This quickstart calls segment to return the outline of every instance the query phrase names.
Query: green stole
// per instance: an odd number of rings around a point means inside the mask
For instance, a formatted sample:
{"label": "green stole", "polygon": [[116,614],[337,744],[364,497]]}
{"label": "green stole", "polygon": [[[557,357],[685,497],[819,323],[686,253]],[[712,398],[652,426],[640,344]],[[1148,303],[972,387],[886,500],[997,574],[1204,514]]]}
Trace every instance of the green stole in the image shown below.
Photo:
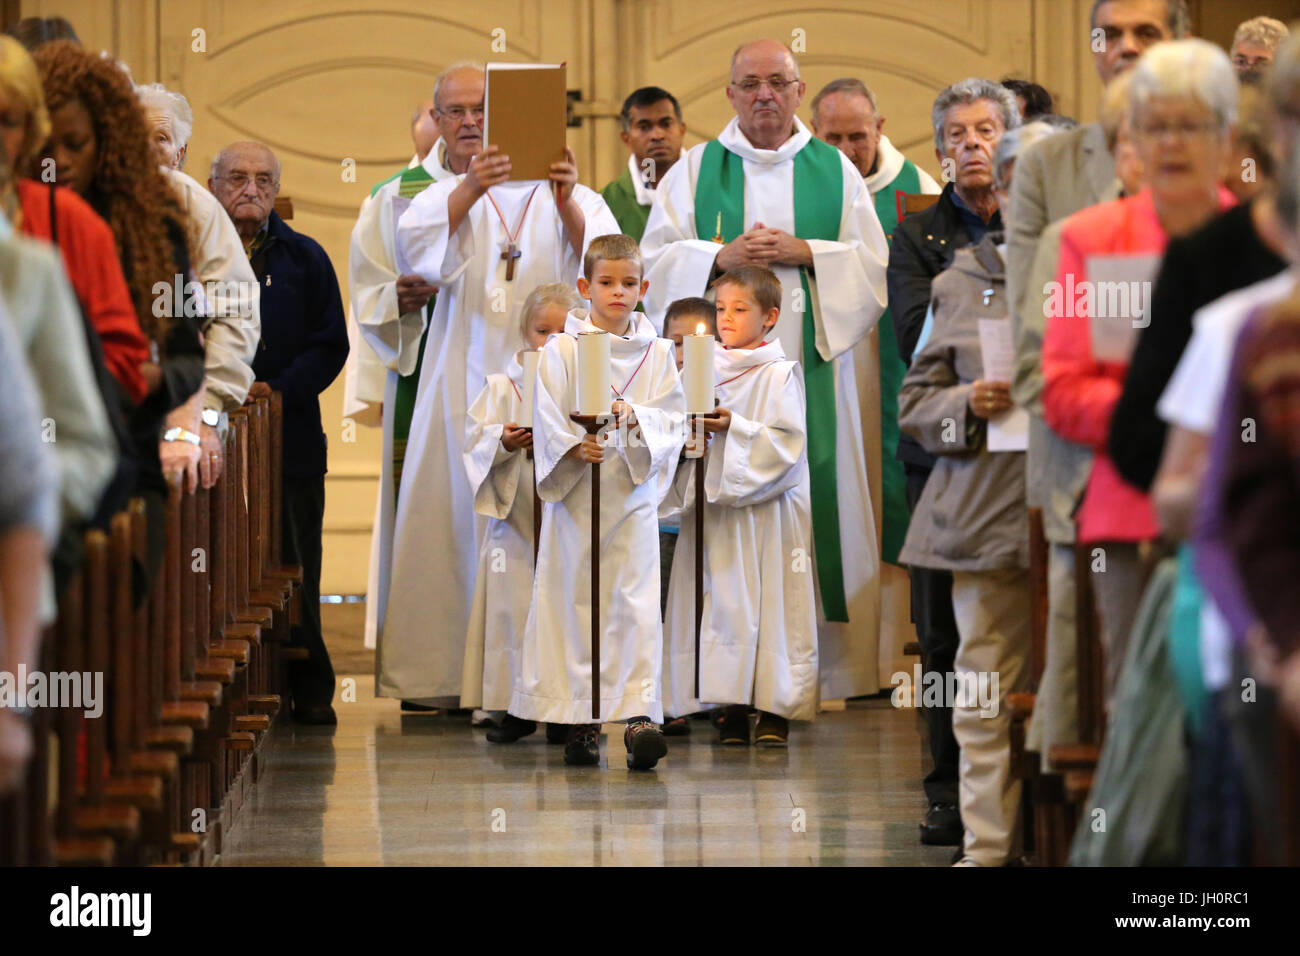
{"label": "green stole", "polygon": [[622,174],[603,188],[601,194],[624,234],[628,235],[640,242],[648,220],[650,207],[641,205],[637,200],[630,169],[625,168]]}
{"label": "green stole", "polygon": [[[418,388],[429,323],[436,300],[436,293],[426,304],[426,328],[418,347],[417,362],[414,369],[409,375],[399,376],[396,387],[393,412],[393,489],[395,506],[400,484],[405,454]],[[372,190],[372,198],[381,187],[395,179],[400,179],[398,193],[405,198],[413,198],[434,182],[433,178],[423,167],[421,163],[386,179]]]}
{"label": "green stole", "polygon": [[[843,579],[836,468],[836,399],[833,362],[823,360],[816,347],[813,307],[807,268],[799,267],[804,309],[802,315],[802,358],[807,404],[806,415],[814,546],[823,613],[827,621],[849,621]],[[838,240],[841,223],[843,186],[840,151],[814,138],[793,157],[795,235],[802,239]],[[744,162],[715,139],[705,145],[695,193],[695,220],[698,239],[714,239],[720,225],[720,239],[728,243],[744,231]]]}
{"label": "green stole", "polygon": [[[907,368],[900,357],[890,312],[886,308],[879,321],[881,439],[882,449],[882,561],[896,564],[907,533],[910,517],[906,494],[906,478],[904,466],[896,457],[900,434],[898,419],[898,396]],[[915,165],[906,159],[899,175],[872,198],[885,236],[890,240],[898,222],[897,194],[919,194],[920,180]]]}

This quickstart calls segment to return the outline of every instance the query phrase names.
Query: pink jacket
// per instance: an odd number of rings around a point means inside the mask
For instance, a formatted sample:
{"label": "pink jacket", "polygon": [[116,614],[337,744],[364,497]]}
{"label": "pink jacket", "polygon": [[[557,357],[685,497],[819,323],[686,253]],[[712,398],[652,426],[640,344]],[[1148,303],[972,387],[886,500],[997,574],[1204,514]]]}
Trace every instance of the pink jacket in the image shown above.
{"label": "pink jacket", "polygon": [[[1093,448],[1093,465],[1077,516],[1078,540],[1082,543],[1105,541],[1133,542],[1157,538],[1159,526],[1148,495],[1123,481],[1107,454],[1107,440],[1112,414],[1122,391],[1127,363],[1101,362],[1092,357],[1086,302],[1076,301],[1066,311],[1048,317],[1042,353],[1044,384],[1042,397],[1046,422],[1060,437]],[[1159,223],[1149,189],[1137,195],[1089,207],[1069,217],[1062,228],[1057,280],[1063,290],[1077,288],[1088,279],[1086,261],[1096,255],[1162,255],[1168,239]],[[1226,189],[1219,189],[1219,211],[1230,208],[1236,201]]]}

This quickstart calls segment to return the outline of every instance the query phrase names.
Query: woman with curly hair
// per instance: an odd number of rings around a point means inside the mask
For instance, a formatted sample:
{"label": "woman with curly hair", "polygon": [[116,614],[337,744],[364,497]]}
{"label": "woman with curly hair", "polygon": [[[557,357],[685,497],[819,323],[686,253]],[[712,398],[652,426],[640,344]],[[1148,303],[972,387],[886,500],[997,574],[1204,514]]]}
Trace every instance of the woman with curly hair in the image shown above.
{"label": "woman with curly hair", "polygon": [[[177,427],[160,436],[166,413],[190,400],[203,384],[204,356],[197,315],[169,291],[190,281],[190,261],[184,217],[150,151],[150,133],[129,77],[113,60],[89,53],[65,40],[42,45],[34,54],[50,116],[51,134],[45,157],[54,159],[56,178],[83,198],[110,226],[137,319],[160,357],[161,383],[131,412],[130,426],[140,460],[135,492],[145,498],[149,515],[149,550],[146,582],[151,581],[161,559],[163,536],[163,504],[167,491],[162,458],[167,458],[167,473],[189,473],[193,490],[199,454],[199,435]],[[153,291],[159,282],[167,291],[162,298]]]}
{"label": "woman with curly hair", "polygon": [[[19,179],[13,187],[6,185],[0,198],[14,227],[29,237],[56,240],[81,309],[97,335],[106,367],[132,404],[140,402],[147,393],[146,371],[141,368],[150,364],[149,345],[141,329],[117,257],[112,231],[73,191],[33,179]],[[49,134],[50,122],[39,75],[30,54],[11,36],[0,36],[0,144],[16,177],[29,171]],[[156,379],[156,369],[147,369],[149,377]]]}

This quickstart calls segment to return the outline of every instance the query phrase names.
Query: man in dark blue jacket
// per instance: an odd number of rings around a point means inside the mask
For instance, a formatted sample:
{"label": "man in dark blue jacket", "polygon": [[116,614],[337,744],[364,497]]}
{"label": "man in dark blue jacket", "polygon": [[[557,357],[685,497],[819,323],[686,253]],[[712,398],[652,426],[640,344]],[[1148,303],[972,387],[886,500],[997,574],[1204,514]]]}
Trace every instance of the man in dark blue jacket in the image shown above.
{"label": "man in dark blue jacket", "polygon": [[283,397],[283,561],[302,565],[301,624],[293,630],[293,643],[308,648],[309,659],[294,664],[290,676],[294,721],[311,724],[335,724],[333,706],[334,674],[322,636],[320,620],[320,581],[327,443],[322,426],[319,397],[343,369],[349,349],[343,308],[335,272],[325,251],[316,241],[291,229],[272,208],[279,189],[279,162],[267,146],[241,141],[222,150],[214,160],[208,186],[231,217],[248,253],[261,293],[261,340],[252,366],[257,380],[249,391],[250,399],[279,391]]}

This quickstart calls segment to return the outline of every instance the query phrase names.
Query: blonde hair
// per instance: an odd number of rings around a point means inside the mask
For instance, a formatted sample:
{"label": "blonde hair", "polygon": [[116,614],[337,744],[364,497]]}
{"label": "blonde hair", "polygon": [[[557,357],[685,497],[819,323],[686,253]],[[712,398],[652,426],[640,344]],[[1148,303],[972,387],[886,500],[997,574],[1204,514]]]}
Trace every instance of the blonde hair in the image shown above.
{"label": "blonde hair", "polygon": [[1246,42],[1265,47],[1271,50],[1276,50],[1280,43],[1289,36],[1289,29],[1286,24],[1279,20],[1265,16],[1258,16],[1238,24],[1230,49],[1234,49],[1239,43]]}
{"label": "blonde hair", "polygon": [[583,301],[574,287],[564,283],[552,283],[535,287],[527,296],[521,308],[519,326],[521,335],[526,341],[532,321],[547,307],[557,305],[568,311],[581,307]]}
{"label": "blonde hair", "polygon": [[26,131],[14,164],[14,175],[27,175],[29,165],[50,135],[51,124],[39,72],[29,52],[19,41],[8,35],[0,35],[0,88],[13,105],[18,105],[26,109]]}
{"label": "blonde hair", "polygon": [[638,244],[632,237],[621,234],[608,234],[592,239],[585,254],[583,264],[583,277],[590,281],[597,263],[601,261],[614,261],[621,260],[634,262],[644,278],[644,265]]}
{"label": "blonde hair", "polygon": [[782,287],[780,281],[772,270],[762,266],[752,265],[743,265],[727,271],[712,284],[715,289],[724,285],[734,285],[746,289],[754,298],[764,314],[774,308],[779,310],[782,299]]}

